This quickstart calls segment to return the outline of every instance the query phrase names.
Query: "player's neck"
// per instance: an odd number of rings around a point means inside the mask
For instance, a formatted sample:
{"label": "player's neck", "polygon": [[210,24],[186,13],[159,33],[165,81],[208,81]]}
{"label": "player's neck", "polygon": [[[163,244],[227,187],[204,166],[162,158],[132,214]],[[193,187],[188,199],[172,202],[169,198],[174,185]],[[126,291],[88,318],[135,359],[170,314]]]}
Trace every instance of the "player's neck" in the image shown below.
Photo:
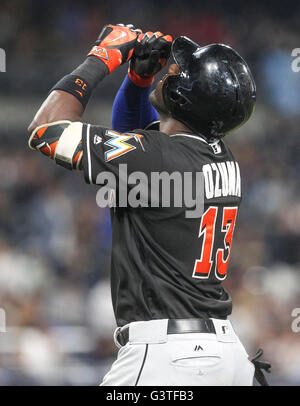
{"label": "player's neck", "polygon": [[160,123],[160,131],[170,136],[174,134],[182,133],[193,134],[192,130],[190,129],[182,123],[178,121],[171,117],[162,117]]}

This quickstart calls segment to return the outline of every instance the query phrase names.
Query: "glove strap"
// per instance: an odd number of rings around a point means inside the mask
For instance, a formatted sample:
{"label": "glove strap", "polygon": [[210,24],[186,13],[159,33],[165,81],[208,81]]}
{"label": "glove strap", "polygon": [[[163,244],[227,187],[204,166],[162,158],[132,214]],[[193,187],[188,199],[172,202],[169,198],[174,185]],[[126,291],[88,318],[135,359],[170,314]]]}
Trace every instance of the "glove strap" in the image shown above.
{"label": "glove strap", "polygon": [[133,67],[129,67],[128,74],[128,76],[132,83],[139,87],[147,87],[151,86],[154,81],[154,76],[152,76],[148,78],[143,78],[138,75],[132,68]]}
{"label": "glove strap", "polygon": [[95,45],[88,54],[87,57],[93,56],[98,58],[103,62],[105,63],[108,69],[109,73],[111,73],[118,67],[122,64],[122,55],[119,49],[110,49],[103,47]]}

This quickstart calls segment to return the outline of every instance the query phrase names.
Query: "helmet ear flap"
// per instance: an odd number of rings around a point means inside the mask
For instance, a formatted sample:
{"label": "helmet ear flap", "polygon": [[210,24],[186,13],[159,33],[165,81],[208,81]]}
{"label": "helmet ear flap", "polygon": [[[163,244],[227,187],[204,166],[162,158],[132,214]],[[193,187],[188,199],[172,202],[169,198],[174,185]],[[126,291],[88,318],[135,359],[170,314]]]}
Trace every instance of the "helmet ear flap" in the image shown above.
{"label": "helmet ear flap", "polygon": [[179,104],[181,106],[185,105],[187,102],[187,100],[177,92],[175,90],[171,90],[169,93],[169,96],[172,101],[173,102]]}
{"label": "helmet ear flap", "polygon": [[179,75],[172,75],[167,78],[164,84],[163,89],[163,94],[164,100],[166,104],[170,111],[174,110],[174,106],[181,107],[182,107],[189,103],[188,99],[180,92],[180,86],[179,86],[181,79],[181,74],[177,74]]}

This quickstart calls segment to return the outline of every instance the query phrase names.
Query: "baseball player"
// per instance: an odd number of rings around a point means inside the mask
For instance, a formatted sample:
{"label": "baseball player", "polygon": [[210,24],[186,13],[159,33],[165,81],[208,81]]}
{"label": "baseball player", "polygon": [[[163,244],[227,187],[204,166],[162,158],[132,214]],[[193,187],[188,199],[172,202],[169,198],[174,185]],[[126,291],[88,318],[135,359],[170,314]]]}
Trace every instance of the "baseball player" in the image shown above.
{"label": "baseball player", "polygon": [[[83,170],[86,182],[111,190],[111,214],[113,234],[111,274],[112,299],[118,327],[114,338],[119,350],[117,359],[101,385],[121,386],[148,385],[252,385],[255,369],[228,319],[232,308],[231,298],[221,285],[227,274],[233,235],[241,199],[241,181],[238,163],[224,141],[224,136],[247,121],[253,112],[256,96],[254,80],[246,63],[238,53],[228,46],[217,44],[201,47],[186,37],[172,38],[159,32],[145,34],[129,25],[109,25],[104,27],[96,43],[83,63],[54,86],[29,127],[30,136],[29,143],[30,148],[41,152],[65,168]],[[118,199],[121,194],[119,183],[109,179],[103,180],[103,174],[109,174],[119,181],[124,177],[124,167],[128,176],[143,172],[149,179],[153,173],[204,174],[204,209],[201,217],[193,218],[186,216],[187,206],[164,205],[160,193],[155,205],[123,205]],[[82,116],[94,88],[109,74],[129,60],[129,70],[113,104],[112,128],[82,123]],[[150,94],[151,84],[156,73],[165,66],[171,51],[175,62]],[[134,191],[134,187],[129,185],[128,195]]]}

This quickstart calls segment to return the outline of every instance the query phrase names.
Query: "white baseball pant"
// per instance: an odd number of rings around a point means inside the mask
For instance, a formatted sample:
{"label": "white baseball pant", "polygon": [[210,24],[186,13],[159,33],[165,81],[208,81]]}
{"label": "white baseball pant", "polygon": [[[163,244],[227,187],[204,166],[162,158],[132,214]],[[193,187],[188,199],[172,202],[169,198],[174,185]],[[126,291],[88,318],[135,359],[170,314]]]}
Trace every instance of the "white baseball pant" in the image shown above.
{"label": "white baseball pant", "polygon": [[[235,333],[229,320],[212,319],[216,333],[201,333],[167,334],[167,319],[142,322],[133,322],[129,324],[129,342],[119,349],[117,359],[102,381],[101,386],[249,386],[253,385],[254,366],[248,359],[248,355],[239,339]],[[121,346],[116,340],[115,333],[115,342],[118,347]]]}

